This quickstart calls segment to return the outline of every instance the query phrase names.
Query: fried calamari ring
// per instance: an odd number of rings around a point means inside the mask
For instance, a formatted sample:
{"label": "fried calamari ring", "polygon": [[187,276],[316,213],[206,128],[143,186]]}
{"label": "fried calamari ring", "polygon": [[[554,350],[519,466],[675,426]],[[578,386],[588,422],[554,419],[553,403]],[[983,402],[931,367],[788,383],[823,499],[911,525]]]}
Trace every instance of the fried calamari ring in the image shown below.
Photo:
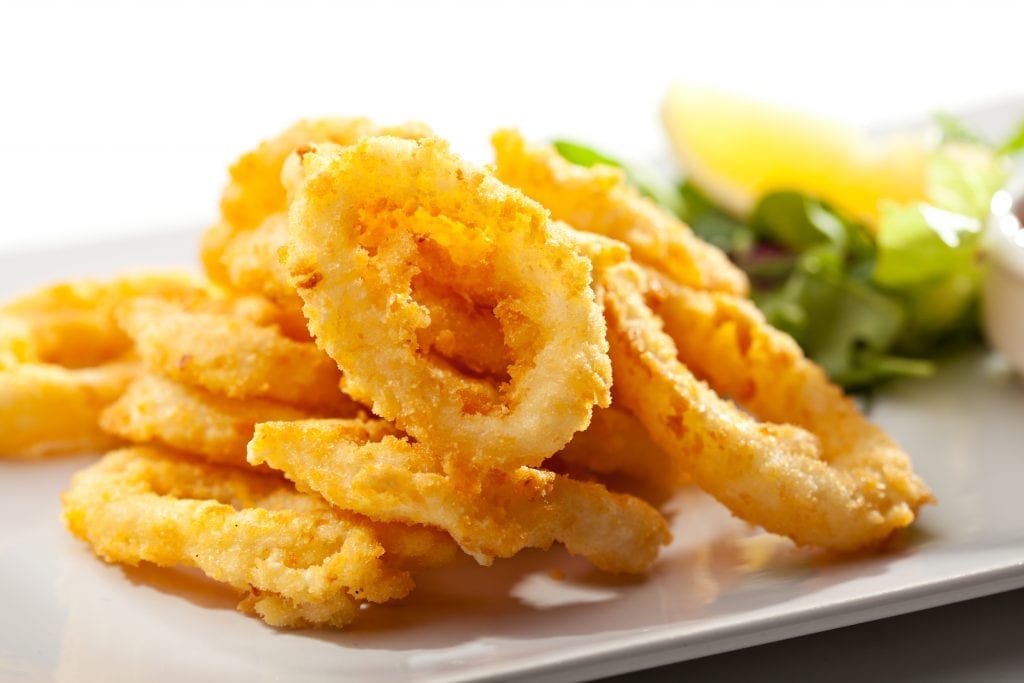
{"label": "fried calamari ring", "polygon": [[50,364],[22,363],[0,368],[0,457],[33,458],[62,453],[100,451],[115,446],[120,440],[102,431],[98,424],[99,414],[121,395],[138,371],[138,363],[133,361],[117,361],[91,368],[70,369]]}
{"label": "fried calamari ring", "polygon": [[49,286],[15,299],[0,307],[0,315],[19,322],[32,360],[72,368],[83,368],[102,364],[126,354],[132,343],[114,322],[114,312],[121,303],[134,297],[143,295],[196,296],[203,286],[194,276],[182,273],[127,275],[110,281],[80,280]]}
{"label": "fried calamari ring", "polygon": [[427,273],[421,272],[413,278],[412,287],[413,297],[429,311],[430,323],[417,331],[417,340],[421,349],[449,362],[456,368],[472,375],[507,381],[512,358],[508,354],[500,322],[489,308],[478,305],[472,299],[460,295],[449,286],[432,280]]}
{"label": "fried calamari ring", "polygon": [[102,431],[97,423],[101,411],[117,398],[138,370],[138,363],[127,359],[133,343],[115,323],[115,309],[141,295],[156,295],[192,300],[213,295],[194,276],[178,273],[127,275],[110,281],[81,280],[49,286],[13,300],[0,309],[0,456],[31,457],[79,451],[105,450],[121,441]]}
{"label": "fried calamari ring", "polygon": [[[432,350],[458,366],[479,374],[504,375],[510,362],[505,353],[503,335],[498,321],[489,310],[484,310],[466,297],[461,296],[449,286],[432,281],[427,273],[421,273],[412,281],[416,299],[430,310],[431,324],[419,331],[419,340],[423,348]],[[295,331],[299,326],[307,339],[306,322],[301,310],[302,302],[291,283],[280,257],[287,238],[287,222],[284,214],[275,214],[255,229],[238,234],[225,249],[222,259],[234,288],[241,291],[258,292],[275,302],[297,324],[282,325],[283,330],[289,337],[302,339]]]}
{"label": "fried calamari ring", "polygon": [[[444,285],[431,281],[427,273],[421,273],[414,279],[413,288],[417,299],[431,311],[431,324],[418,335],[423,348],[433,350],[459,366],[480,374],[503,375],[510,362],[504,353],[504,341],[499,322],[489,310],[484,311],[473,302]],[[281,258],[287,239],[287,222],[285,214],[275,214],[255,229],[238,234],[226,247],[222,259],[233,287],[241,291],[258,292],[275,302],[296,324],[281,326],[289,337],[302,339],[302,335],[296,334],[297,327],[309,339],[305,318],[301,311],[302,301],[296,292]]]}
{"label": "fried calamari ring", "polygon": [[[832,397],[812,423],[822,428],[817,435],[791,424],[760,423],[719,396],[680,362],[678,349],[644,299],[649,290],[644,271],[634,264],[624,264],[604,272],[602,282],[615,377],[616,397],[644,423],[655,442],[674,455],[673,463],[741,518],[799,542],[850,552],[876,543],[913,521],[917,508],[932,499],[925,485],[913,474],[908,456],[877,428],[851,417],[855,408]],[[727,333],[711,347],[689,348],[688,358],[709,354],[700,364],[716,379],[731,371],[764,384],[765,402],[782,395],[787,403],[780,413],[791,417],[818,398],[821,378],[815,380],[808,360],[788,368],[769,353],[781,338],[758,321],[729,339]],[[700,317],[691,309],[677,327],[680,337],[691,335],[690,323]],[[724,381],[724,387],[745,388],[748,379]],[[733,313],[722,308],[720,320],[729,320]],[[822,447],[822,442],[842,448],[838,453]],[[837,437],[828,433],[834,426],[844,433]],[[724,357],[723,370],[710,370]],[[708,321],[715,320],[716,312],[705,312]],[[779,395],[768,386],[774,382],[779,384]]]}
{"label": "fried calamari ring", "polygon": [[[429,311],[431,324],[419,331],[418,339],[423,350],[428,350],[469,373],[502,381],[508,381],[507,370],[512,360],[505,345],[501,325],[491,309],[476,303],[471,298],[459,293],[461,282],[460,274],[452,268],[446,258],[431,258],[431,253],[421,252],[426,267],[412,279],[413,297]],[[629,251],[625,244],[599,235],[577,231],[562,223],[554,221],[548,225],[551,231],[574,242],[582,254],[592,261],[596,270],[628,259]]]}
{"label": "fried calamari ring", "polygon": [[592,472],[602,474],[623,474],[658,487],[677,487],[690,482],[690,477],[672,465],[673,457],[654,442],[646,428],[635,416],[614,403],[607,408],[595,409],[591,423],[586,430],[576,434],[570,443],[557,454],[561,460],[575,466],[581,466]]}
{"label": "fried calamari ring", "polygon": [[867,420],[851,399],[829,380],[824,370],[806,357],[792,338],[769,325],[760,311],[750,302],[724,293],[696,291],[659,278],[658,295],[650,298],[651,308],[664,320],[664,330],[675,342],[678,357],[698,377],[708,382],[716,392],[730,397],[761,420],[792,424],[812,432],[821,441],[821,458],[833,466],[852,471],[883,469],[885,485],[891,492],[901,492],[915,509],[921,502],[932,501],[927,488],[911,471],[909,458],[881,428]]}
{"label": "fried calamari ring", "polygon": [[235,399],[267,399],[311,410],[337,415],[354,415],[361,407],[339,390],[340,374],[335,363],[311,342],[296,342],[284,336],[275,328],[257,325],[238,316],[190,311],[172,301],[153,298],[138,298],[118,310],[117,321],[134,341],[137,352],[148,368],[177,382],[205,389],[213,393]]}
{"label": "fried calamari ring", "polygon": [[489,565],[495,557],[510,557],[526,547],[546,548],[556,541],[563,543],[571,553],[584,556],[601,569],[613,572],[643,572],[656,557],[659,549],[670,537],[664,518],[640,498],[612,493],[598,483],[577,481],[555,473],[523,467],[509,472],[493,469],[478,473],[463,471],[456,475],[445,473],[443,459],[424,446],[394,435],[392,429],[379,421],[339,420],[260,423],[249,446],[250,464],[267,464],[282,471],[303,490],[317,491],[335,505],[381,520],[426,524],[444,529],[481,564]]}
{"label": "fried calamari ring", "polygon": [[239,608],[256,613],[271,625],[290,627],[325,625],[344,626],[356,616],[361,601],[381,602],[406,596],[414,586],[408,570],[445,564],[453,558],[455,547],[444,534],[428,528],[375,523],[332,508],[319,497],[299,493],[282,480],[236,469],[201,463],[170,451],[138,447],[113,452],[73,477],[70,490],[63,495],[64,522],[73,534],[89,543],[96,554],[107,561],[135,565],[144,561],[167,567],[194,566],[210,577],[231,586],[245,596]]}
{"label": "fried calamari ring", "polygon": [[257,227],[269,215],[286,209],[286,193],[281,183],[281,170],[287,158],[299,147],[315,143],[326,142],[349,146],[367,136],[382,135],[414,139],[431,135],[431,129],[421,122],[410,122],[393,126],[381,126],[364,117],[328,117],[301,120],[275,137],[260,143],[257,148],[241,156],[229,170],[230,180],[223,194],[220,207],[224,219],[239,230],[247,230]]}
{"label": "fried calamari ring", "polygon": [[[211,278],[240,291],[262,294],[282,309],[281,329],[290,337],[302,341],[309,339],[300,299],[283,264],[284,250],[287,240],[287,194],[280,180],[282,166],[289,153],[302,146],[319,142],[330,142],[348,146],[366,135],[386,135],[414,139],[429,135],[431,130],[423,124],[416,122],[382,128],[363,118],[333,118],[302,121],[243,156],[231,170],[232,180],[225,192],[222,204],[223,222],[209,230],[204,237],[203,259]],[[463,367],[471,367],[479,356],[464,354],[452,360]]]}
{"label": "fried calamari ring", "polygon": [[0,312],[0,370],[17,364],[39,362],[36,345],[33,341],[33,332],[27,321],[12,315]]}
{"label": "fried calamari ring", "polygon": [[301,307],[301,301],[295,291],[282,260],[282,251],[287,241],[287,214],[283,211],[269,216],[263,223],[253,229],[237,233],[225,247],[220,257],[232,287],[240,291],[258,293],[285,307]]}
{"label": "fried calamari ring", "polygon": [[[556,454],[559,461],[575,468],[583,467],[589,472],[603,474],[623,474],[651,485],[657,489],[674,488],[690,482],[690,477],[672,466],[672,456],[655,443],[642,423],[628,411],[614,404],[607,407],[595,409],[590,424],[586,430],[577,433],[569,443]],[[582,232],[556,222],[594,264],[595,279],[599,279],[604,271],[629,259],[629,247],[622,242],[594,233]]]}
{"label": "fried calamari ring", "polygon": [[504,182],[519,189],[548,208],[554,218],[564,221],[578,229],[603,235],[625,242],[638,262],[648,265],[686,285],[744,295],[749,287],[745,274],[731,262],[721,250],[700,240],[687,226],[670,213],[643,196],[626,182],[622,170],[603,165],[586,168],[568,162],[550,145],[527,144],[516,130],[501,130],[494,134],[491,141],[496,153],[496,175]]}
{"label": "fried calamari ring", "polygon": [[[284,312],[283,331],[292,339],[307,339],[301,301],[283,264],[283,253],[287,240],[286,192],[280,181],[281,168],[288,153],[301,146],[318,142],[332,142],[346,146],[367,135],[386,135],[414,139],[428,135],[430,131],[424,124],[414,123],[391,127],[380,127],[365,119],[339,119],[304,120],[241,158],[232,171],[232,181],[225,193],[223,210],[225,221],[207,232],[203,257],[211,277],[240,291],[261,294],[277,304]],[[465,310],[467,303],[456,295],[437,287],[420,289],[417,282],[417,294],[431,310],[433,323],[420,334],[422,342],[458,366],[482,374],[503,375],[509,363],[503,355],[501,330],[493,316],[472,316]],[[453,342],[453,329],[460,329],[460,343]]]}
{"label": "fried calamari ring", "polygon": [[315,413],[263,399],[237,400],[214,395],[153,374],[143,373],[130,383],[122,395],[102,412],[98,424],[108,433],[136,443],[159,442],[179,450],[201,455],[212,462],[246,467],[246,446],[258,422],[273,420],[293,420],[314,417]]}
{"label": "fried calamari ring", "polygon": [[287,223],[285,213],[273,214],[256,229],[238,233],[227,245],[221,259],[232,287],[238,291],[257,293],[274,302],[280,311],[277,322],[286,336],[299,341],[311,341],[302,310],[302,302],[291,284],[281,256],[287,237]]}
{"label": "fried calamari ring", "polygon": [[[287,196],[280,179],[284,162],[293,151],[305,145],[322,142],[350,145],[367,135],[389,135],[414,139],[429,135],[431,131],[425,124],[414,122],[393,126],[380,126],[365,118],[334,117],[299,121],[275,137],[262,142],[254,149],[242,155],[229,170],[230,180],[224,191],[221,202],[222,221],[204,234],[201,252],[202,261],[211,279],[222,284],[230,284],[244,291],[267,293],[258,281],[248,281],[252,290],[233,280],[235,273],[229,272],[239,264],[225,265],[223,258],[231,242],[243,233],[256,229],[274,214],[283,213],[287,207]],[[275,258],[270,263],[276,262],[276,250],[285,244],[282,240],[275,245],[264,240],[262,249],[268,245]]]}
{"label": "fried calamari ring", "polygon": [[[343,371],[345,391],[422,442],[484,466],[537,465],[588,424],[592,406],[608,404],[610,376],[603,322],[590,286],[591,264],[561,232],[551,229],[544,208],[455,157],[441,139],[418,141],[369,137],[346,149],[323,144],[302,151],[286,171],[297,187],[290,217],[289,268],[302,298],[312,334]],[[505,344],[513,361],[508,370],[509,382],[499,385],[465,374],[421,350],[417,334],[430,324],[430,311],[416,300],[411,286],[423,254],[431,256],[430,276],[443,282],[461,282],[461,292],[477,305],[491,308],[502,327]]]}

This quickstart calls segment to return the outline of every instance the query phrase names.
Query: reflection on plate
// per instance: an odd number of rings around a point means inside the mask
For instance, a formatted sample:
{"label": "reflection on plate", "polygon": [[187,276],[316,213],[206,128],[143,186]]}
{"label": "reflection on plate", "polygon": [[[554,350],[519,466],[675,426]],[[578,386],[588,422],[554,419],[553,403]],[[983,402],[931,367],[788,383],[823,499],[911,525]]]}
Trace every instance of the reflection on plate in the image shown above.
{"label": "reflection on plate", "polygon": [[[279,632],[234,611],[235,598],[193,572],[106,566],[60,528],[58,496],[71,474],[90,458],[63,459],[40,463],[0,462],[0,584],[6,592],[0,618],[0,680],[179,680],[183,679],[325,681],[382,679],[457,680],[490,676],[569,680],[628,671],[1024,586],[1024,499],[1018,492],[1023,479],[1024,385],[997,356],[971,356],[949,361],[936,379],[893,386],[874,404],[873,415],[912,453],[916,468],[935,490],[941,505],[925,509],[917,526],[894,540],[885,555],[841,560],[747,527],[698,490],[684,490],[668,504],[675,540],[643,581],[607,577],[562,552],[528,552],[484,570],[467,559],[457,568],[421,575],[417,592],[399,605],[374,606],[346,631]],[[0,297],[44,279],[82,274],[83,262],[96,272],[109,272],[123,265],[189,264],[193,233],[99,247],[0,258]]]}

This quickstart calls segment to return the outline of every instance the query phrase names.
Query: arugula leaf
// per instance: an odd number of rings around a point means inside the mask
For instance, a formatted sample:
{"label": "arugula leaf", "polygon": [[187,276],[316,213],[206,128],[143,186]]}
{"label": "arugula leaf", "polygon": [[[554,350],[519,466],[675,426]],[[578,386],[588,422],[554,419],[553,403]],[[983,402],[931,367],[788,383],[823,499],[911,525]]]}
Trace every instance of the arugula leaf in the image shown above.
{"label": "arugula leaf", "polygon": [[931,364],[913,363],[906,359],[895,362],[896,358],[887,354],[903,328],[907,313],[899,301],[865,284],[845,278],[837,287],[837,293],[829,319],[820,321],[806,350],[836,381],[848,387],[860,387],[909,372],[915,375],[928,372]]}
{"label": "arugula leaf", "polygon": [[585,167],[590,167],[596,164],[602,164],[617,167],[623,167],[620,162],[590,147],[570,141],[564,140],[555,140],[553,145],[560,155],[567,160],[577,165]]}
{"label": "arugula leaf", "polygon": [[778,288],[756,288],[753,297],[755,302],[762,310],[770,323],[789,334],[806,350],[822,324],[827,324],[834,310],[843,276],[843,257],[832,245],[819,245],[808,250],[798,256],[788,277]]}
{"label": "arugula leaf", "polygon": [[[1008,179],[1008,159],[955,118],[941,114],[936,119],[943,133],[943,143],[930,153],[925,175],[926,201],[906,204],[889,203],[881,206],[881,217],[875,233],[815,198],[790,191],[763,195],[748,220],[758,242],[746,256],[733,254],[736,261],[750,275],[756,300],[770,322],[792,335],[812,359],[822,365],[833,379],[848,389],[862,389],[896,376],[924,376],[933,370],[928,358],[960,343],[979,340],[978,299],[982,270],[979,258],[981,238],[991,199]],[[785,258],[773,256],[772,264],[781,264],[775,280],[758,275],[756,256],[765,253],[766,244],[790,256],[788,273]],[[1001,150],[1024,150],[1024,123]]]}
{"label": "arugula leaf", "polygon": [[822,203],[797,192],[784,191],[770,193],[762,197],[755,207],[749,220],[751,225],[759,235],[781,246],[798,251],[823,243],[831,244],[841,253],[845,253],[847,244],[847,231],[844,221],[833,211],[825,207]]}
{"label": "arugula leaf", "polygon": [[880,383],[901,377],[924,378],[934,374],[935,364],[928,360],[898,356],[876,354],[869,350],[858,350],[850,367],[840,374],[833,376],[833,380],[850,391],[864,391]]}
{"label": "arugula leaf", "polygon": [[982,273],[979,266],[966,270],[953,272],[943,277],[898,292],[903,299],[909,316],[903,332],[894,345],[900,352],[915,355],[931,355],[964,342],[976,340],[980,333],[977,294]]}
{"label": "arugula leaf", "polygon": [[678,191],[680,208],[675,212],[681,219],[688,223],[692,230],[702,239],[718,247],[735,258],[741,258],[751,252],[756,243],[756,235],[748,225],[716,207],[706,195],[689,180],[678,186]]}
{"label": "arugula leaf", "polygon": [[798,265],[783,286],[775,291],[755,293],[755,301],[761,307],[770,323],[794,337],[810,358],[822,366],[833,379],[849,389],[859,389],[898,376],[921,376],[930,372],[931,363],[888,354],[904,327],[907,315],[901,299],[875,289],[870,283],[852,276],[835,245],[818,245],[800,255]]}

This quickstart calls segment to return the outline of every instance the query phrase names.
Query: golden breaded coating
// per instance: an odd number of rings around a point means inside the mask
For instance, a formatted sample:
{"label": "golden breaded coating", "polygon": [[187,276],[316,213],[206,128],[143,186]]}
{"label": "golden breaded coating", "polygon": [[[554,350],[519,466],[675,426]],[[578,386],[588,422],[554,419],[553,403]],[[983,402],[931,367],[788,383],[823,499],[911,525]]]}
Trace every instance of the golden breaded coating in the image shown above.
{"label": "golden breaded coating", "polygon": [[[800,542],[848,552],[875,544],[913,521],[918,507],[932,499],[927,487],[912,472],[908,456],[878,429],[862,422],[863,430],[852,436],[846,455],[825,459],[821,439],[830,437],[824,431],[818,435],[791,424],[761,423],[721,398],[679,361],[677,348],[645,301],[650,290],[643,270],[634,264],[623,264],[605,272],[602,280],[617,398],[645,424],[655,442],[674,455],[673,465],[691,474],[695,482],[743,519]],[[762,360],[741,351],[754,336],[750,336],[737,349],[721,343],[700,352],[711,354],[703,365],[711,367],[724,355],[743,354],[746,362],[726,361],[728,369],[749,378],[752,372],[761,376],[766,367],[756,367]],[[756,334],[768,339],[777,337],[761,325]],[[687,336],[691,331],[680,325],[679,335]],[[784,386],[792,386],[786,379],[776,378]],[[814,396],[800,396],[801,405]]]}
{"label": "golden breaded coating", "polygon": [[[590,287],[591,266],[569,239],[551,229],[544,208],[457,158],[440,139],[413,141],[381,137],[364,139],[351,147],[316,145],[293,157],[294,196],[289,225],[288,266],[301,297],[312,334],[342,370],[345,391],[420,441],[481,466],[511,467],[538,464],[589,423],[592,406],[608,404],[610,376],[602,318]],[[509,381],[498,384],[464,373],[420,350],[418,333],[431,324],[430,311],[415,299],[411,281],[421,269],[422,254],[430,254],[431,275],[444,282],[460,282],[463,296],[492,309],[503,330],[505,344],[513,360],[508,369]]]}
{"label": "golden breaded coating", "polygon": [[18,321],[28,339],[32,360],[71,368],[83,368],[102,364],[122,356],[130,350],[131,342],[114,322],[114,312],[119,305],[133,297],[145,295],[194,296],[204,288],[202,282],[189,274],[172,272],[123,276],[109,281],[79,280],[49,286],[19,297],[0,307],[0,316]]}
{"label": "golden breaded coating", "polygon": [[138,362],[128,360],[113,362],[90,368],[70,369],[55,365],[36,363],[20,363],[0,368],[0,457],[34,458],[51,455],[78,452],[100,452],[117,444],[120,440],[100,429],[98,422],[99,416],[105,408],[119,397],[138,372]]}
{"label": "golden breaded coating", "polygon": [[258,226],[250,230],[237,233],[226,245],[220,258],[232,287],[240,291],[258,293],[287,308],[301,308],[301,301],[295,291],[283,262],[283,249],[287,241],[287,215],[284,211],[270,215]]}
{"label": "golden breaded coating", "polygon": [[340,374],[335,363],[311,342],[295,342],[273,327],[255,324],[239,316],[214,312],[190,311],[173,301],[154,298],[138,298],[118,310],[117,321],[134,341],[136,351],[149,369],[179,383],[202,388],[212,393],[234,399],[267,399],[301,408],[339,416],[355,414],[362,408],[339,389]]}
{"label": "golden breaded coating", "polygon": [[[254,149],[242,155],[229,169],[230,178],[221,200],[222,221],[204,234],[201,255],[208,276],[218,283],[257,293],[266,293],[262,285],[254,280],[234,282],[230,267],[223,262],[224,253],[231,249],[230,243],[243,233],[256,229],[274,214],[283,213],[287,207],[287,196],[280,178],[284,162],[296,149],[313,143],[328,142],[347,146],[368,135],[391,135],[416,139],[430,134],[430,129],[422,123],[412,122],[395,126],[380,126],[365,118],[333,117],[301,120],[276,136],[262,142]],[[275,245],[264,240],[260,249],[265,249],[264,255],[272,254],[275,258],[266,262],[271,279],[277,250],[284,242]],[[247,289],[243,284],[253,285],[255,289]]]}
{"label": "golden breaded coating", "polygon": [[456,368],[472,375],[507,381],[509,367],[513,361],[506,346],[500,321],[489,307],[481,306],[449,285],[434,280],[424,271],[413,277],[412,284],[413,298],[429,311],[429,324],[417,330],[417,341],[421,349],[452,363]]}
{"label": "golden breaded coating", "polygon": [[261,399],[241,400],[217,396],[150,373],[143,373],[130,383],[122,395],[102,412],[98,424],[108,433],[136,443],[160,443],[178,450],[201,455],[212,462],[249,468],[246,462],[246,447],[256,424],[263,421],[306,419],[317,415],[291,406]]}
{"label": "golden breaded coating", "polygon": [[698,377],[706,381],[719,394],[728,396],[761,420],[795,425],[814,433],[821,445],[821,458],[832,465],[853,471],[878,470],[870,476],[881,477],[879,486],[891,495],[917,501],[912,507],[931,499],[924,484],[912,473],[909,459],[881,428],[867,420],[851,399],[829,380],[824,370],[806,357],[792,338],[769,325],[760,311],[751,302],[723,293],[698,291],[660,280],[658,295],[650,297],[652,309],[664,321],[664,330],[675,342],[678,357]]}
{"label": "golden breaded coating", "polygon": [[238,593],[238,609],[279,627],[344,627],[375,604],[400,599],[414,589],[413,572],[473,557],[481,565],[558,543],[604,572],[637,574],[649,571],[672,536],[662,511],[681,507],[674,494],[687,483],[698,485],[747,522],[806,544],[846,553],[874,547],[911,522],[932,494],[912,470],[909,457],[747,300],[747,276],[723,254],[629,184],[621,168],[572,165],[551,146],[528,143],[514,130],[494,134],[495,167],[478,168],[464,161],[421,123],[382,127],[363,117],[303,120],[246,153],[232,166],[216,223],[204,233],[200,253],[207,278],[157,273],[58,283],[0,306],[0,458],[117,448],[75,475],[62,499],[64,524],[106,562],[193,568]]}
{"label": "golden breaded coating", "polygon": [[21,363],[39,362],[36,345],[33,340],[33,332],[30,324],[25,320],[16,316],[0,312],[0,370]]}
{"label": "golden breaded coating", "polygon": [[[424,270],[413,279],[413,289],[417,299],[430,310],[431,321],[429,326],[420,330],[419,339],[424,349],[430,349],[459,366],[480,374],[504,375],[510,362],[505,353],[504,341],[499,322],[490,311],[479,306],[469,298],[459,295],[450,285],[439,283]],[[233,287],[241,291],[257,292],[273,301],[297,322],[284,330],[290,337],[299,337],[294,330],[300,327],[304,333],[306,322],[301,310],[303,302],[296,292],[282,260],[287,239],[287,216],[280,212],[269,217],[255,229],[237,234],[226,247],[221,258]]]}
{"label": "golden breaded coating", "polygon": [[454,557],[454,546],[444,534],[427,528],[375,523],[332,508],[318,497],[299,493],[284,481],[252,472],[202,463],[171,451],[138,447],[113,452],[73,477],[70,489],[63,496],[64,522],[72,533],[89,543],[95,553],[106,561],[135,565],[145,561],[164,567],[191,566],[236,589],[243,597],[240,608],[257,614],[274,626],[295,627],[347,624],[357,615],[361,601],[382,602],[406,596],[414,586],[409,570],[446,564]]}
{"label": "golden breaded coating", "polygon": [[600,484],[573,480],[563,475],[524,467],[511,471],[444,471],[444,459],[424,446],[394,435],[381,421],[319,420],[259,424],[249,447],[250,464],[267,464],[282,471],[303,490],[315,491],[340,508],[356,511],[378,520],[428,524],[446,530],[464,550],[485,565],[497,557],[509,557],[528,547],[546,548],[556,541],[563,543],[571,553],[584,556],[601,569],[612,572],[641,572],[647,568],[670,537],[665,521],[657,511],[638,498],[612,493]]}
{"label": "golden breaded coating", "polygon": [[677,487],[690,481],[689,476],[672,465],[672,456],[655,443],[642,423],[628,411],[614,404],[606,408],[595,409],[591,423],[587,429],[576,434],[570,442],[557,455],[564,462],[583,467],[592,472],[603,474],[624,474],[657,487]]}

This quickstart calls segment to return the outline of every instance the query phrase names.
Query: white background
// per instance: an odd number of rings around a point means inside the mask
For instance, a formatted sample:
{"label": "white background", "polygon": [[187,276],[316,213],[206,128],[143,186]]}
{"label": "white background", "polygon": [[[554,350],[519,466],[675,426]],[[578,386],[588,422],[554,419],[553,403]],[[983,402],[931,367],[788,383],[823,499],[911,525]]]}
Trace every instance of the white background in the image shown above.
{"label": "white background", "polygon": [[0,12],[0,251],[96,239],[128,233],[203,226],[213,219],[227,164],[253,143],[301,117],[321,114],[368,115],[387,123],[418,117],[452,140],[457,149],[481,162],[488,160],[486,137],[499,125],[518,125],[532,136],[566,135],[593,142],[630,157],[665,153],[656,110],[667,83],[674,78],[705,83],[863,124],[911,119],[935,109],[987,103],[1024,91],[1019,57],[1024,36],[1024,3],[974,2],[628,2],[479,2],[272,3],[183,2],[165,3],[4,2]]}
{"label": "white background", "polygon": [[[590,2],[440,3],[378,2],[357,7],[335,3],[141,3],[23,2],[0,0],[0,253],[139,233],[201,227],[213,220],[227,165],[240,153],[298,118],[323,114],[368,115],[385,122],[422,118],[476,161],[487,161],[487,136],[499,125],[519,125],[531,136],[565,135],[596,143],[628,157],[647,158],[665,153],[656,111],[668,81],[680,78],[780,102],[862,125],[918,119],[932,110],[970,108],[1024,95],[1024,3],[973,0],[969,2]],[[966,605],[901,621],[892,620],[838,633],[830,640],[796,640],[772,650],[749,650],[733,656],[737,680],[821,662],[816,674],[852,681],[867,665],[905,679],[927,680],[935,674],[967,680],[1020,673],[1018,590],[1002,608]],[[13,592],[32,619],[9,622],[33,649],[53,657],[31,628],[62,629],[62,623],[37,611],[33,593]],[[702,660],[678,678],[713,679],[730,660]],[[39,577],[14,565],[12,573],[48,590],[51,566],[39,565]],[[111,607],[95,594],[71,591],[105,613]],[[101,622],[79,636],[109,638]],[[986,505],[1007,505],[1016,500],[993,496]],[[79,656],[102,650],[71,647]],[[129,648],[150,670],[153,661]]]}

